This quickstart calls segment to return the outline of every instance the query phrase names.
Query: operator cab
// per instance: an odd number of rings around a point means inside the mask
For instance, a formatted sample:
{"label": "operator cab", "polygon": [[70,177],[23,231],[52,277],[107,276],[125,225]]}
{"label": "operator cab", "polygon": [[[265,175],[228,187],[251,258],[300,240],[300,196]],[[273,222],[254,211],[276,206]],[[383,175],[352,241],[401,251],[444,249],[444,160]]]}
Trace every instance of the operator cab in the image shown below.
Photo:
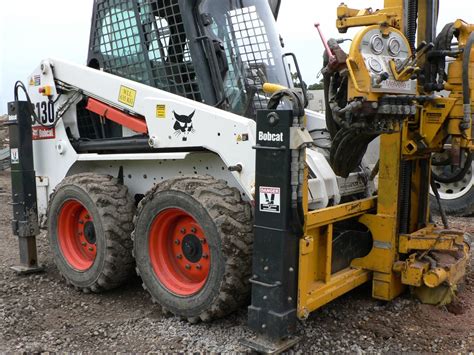
{"label": "operator cab", "polygon": [[89,66],[179,95],[197,101],[212,105],[248,118],[255,118],[256,110],[267,107],[268,97],[262,90],[264,82],[279,84],[288,87],[293,86],[289,67],[283,54],[275,20],[280,5],[280,0],[233,0],[229,1],[215,0],[138,0],[134,1],[114,0],[95,0],[88,62]]}

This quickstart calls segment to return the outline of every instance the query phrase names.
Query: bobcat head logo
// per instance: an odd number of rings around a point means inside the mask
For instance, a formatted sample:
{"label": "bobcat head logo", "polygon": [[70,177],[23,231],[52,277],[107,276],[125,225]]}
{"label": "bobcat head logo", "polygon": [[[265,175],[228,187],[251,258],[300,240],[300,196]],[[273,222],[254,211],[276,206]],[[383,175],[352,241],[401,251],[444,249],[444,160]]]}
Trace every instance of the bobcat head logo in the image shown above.
{"label": "bobcat head logo", "polygon": [[189,115],[180,115],[173,111],[174,117],[175,119],[175,123],[173,127],[175,131],[174,135],[179,136],[183,136],[183,141],[187,141],[187,136],[191,133],[195,133],[195,128],[194,130],[192,119],[195,113],[195,111]]}

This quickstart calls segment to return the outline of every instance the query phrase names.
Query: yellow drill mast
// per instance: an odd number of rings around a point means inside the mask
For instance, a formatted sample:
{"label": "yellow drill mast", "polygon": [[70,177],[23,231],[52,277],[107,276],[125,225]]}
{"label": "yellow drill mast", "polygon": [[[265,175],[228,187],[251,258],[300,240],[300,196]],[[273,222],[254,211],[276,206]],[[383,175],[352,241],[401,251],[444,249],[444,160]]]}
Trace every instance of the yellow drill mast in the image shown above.
{"label": "yellow drill mast", "polygon": [[[318,211],[306,212],[304,238],[300,240],[298,317],[305,318],[312,311],[365,282],[371,280],[374,299],[389,300],[395,298],[408,286],[412,286],[418,296],[430,303],[448,302],[453,291],[464,275],[469,254],[469,246],[463,232],[439,227],[429,221],[429,195],[431,176],[431,154],[443,150],[449,137],[453,161],[465,150],[473,150],[470,113],[472,101],[473,75],[463,75],[463,66],[472,69],[473,65],[469,53],[474,27],[459,20],[452,25],[452,32],[458,43],[456,48],[444,53],[434,45],[437,11],[437,1],[418,1],[417,8],[410,7],[411,1],[387,0],[382,10],[352,9],[342,3],[337,9],[337,26],[341,33],[352,27],[363,27],[353,39],[349,53],[338,63],[329,63],[327,67],[341,77],[347,77],[347,106],[343,108],[331,107],[342,130],[359,129],[353,134],[362,134],[364,129],[380,134],[379,193],[377,197],[357,201]],[[374,246],[368,255],[352,261],[351,266],[335,273],[331,272],[334,224],[347,219],[356,219],[371,231]],[[431,84],[426,62],[443,56],[452,57],[446,78]],[[449,97],[440,97],[439,89],[450,90]],[[413,42],[418,28],[418,46]],[[466,85],[469,104],[466,104]]]}

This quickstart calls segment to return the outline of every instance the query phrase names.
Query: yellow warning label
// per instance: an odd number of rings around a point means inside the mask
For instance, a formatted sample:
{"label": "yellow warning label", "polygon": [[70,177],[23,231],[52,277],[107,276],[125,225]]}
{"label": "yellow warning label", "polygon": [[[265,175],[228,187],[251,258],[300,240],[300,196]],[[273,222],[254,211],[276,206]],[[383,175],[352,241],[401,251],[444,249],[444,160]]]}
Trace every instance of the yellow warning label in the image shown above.
{"label": "yellow warning label", "polygon": [[121,86],[120,89],[118,101],[122,103],[131,107],[134,107],[136,98],[136,90],[123,86]]}
{"label": "yellow warning label", "polygon": [[157,105],[156,108],[156,117],[160,119],[165,119],[166,117],[166,105]]}

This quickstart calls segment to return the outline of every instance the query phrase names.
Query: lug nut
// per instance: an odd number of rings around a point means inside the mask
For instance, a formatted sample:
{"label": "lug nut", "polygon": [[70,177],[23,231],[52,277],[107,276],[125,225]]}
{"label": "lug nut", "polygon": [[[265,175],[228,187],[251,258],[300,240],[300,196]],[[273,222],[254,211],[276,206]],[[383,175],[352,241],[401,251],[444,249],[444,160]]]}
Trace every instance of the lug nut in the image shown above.
{"label": "lug nut", "polygon": [[90,219],[90,216],[88,215],[85,216],[86,219]]}
{"label": "lug nut", "polygon": [[179,243],[181,242],[177,239],[173,242],[177,245],[181,244]]}
{"label": "lug nut", "polygon": [[202,268],[203,267],[199,264],[197,264],[196,267],[198,270],[201,270]]}
{"label": "lug nut", "polygon": [[192,233],[196,233],[197,231],[197,230],[194,226],[191,230]]}
{"label": "lug nut", "polygon": [[190,268],[192,267],[188,264],[186,264],[185,268],[188,270],[192,269]]}
{"label": "lug nut", "polygon": [[84,221],[83,220],[79,220],[79,224],[84,224]]}
{"label": "lug nut", "polygon": [[204,254],[203,253],[202,258],[207,259],[209,258],[209,255],[208,254]]}
{"label": "lug nut", "polygon": [[92,252],[94,250],[93,247],[89,247],[88,250]]}
{"label": "lug nut", "polygon": [[206,240],[204,239],[200,239],[200,240],[202,244],[206,244]]}
{"label": "lug nut", "polygon": [[178,256],[177,254],[177,259],[182,259],[182,255],[180,253]]}
{"label": "lug nut", "polygon": [[183,234],[187,233],[186,232],[186,229],[184,228],[183,228],[179,231]]}
{"label": "lug nut", "polygon": [[83,245],[81,246],[86,246],[88,244],[85,242],[80,243]]}

